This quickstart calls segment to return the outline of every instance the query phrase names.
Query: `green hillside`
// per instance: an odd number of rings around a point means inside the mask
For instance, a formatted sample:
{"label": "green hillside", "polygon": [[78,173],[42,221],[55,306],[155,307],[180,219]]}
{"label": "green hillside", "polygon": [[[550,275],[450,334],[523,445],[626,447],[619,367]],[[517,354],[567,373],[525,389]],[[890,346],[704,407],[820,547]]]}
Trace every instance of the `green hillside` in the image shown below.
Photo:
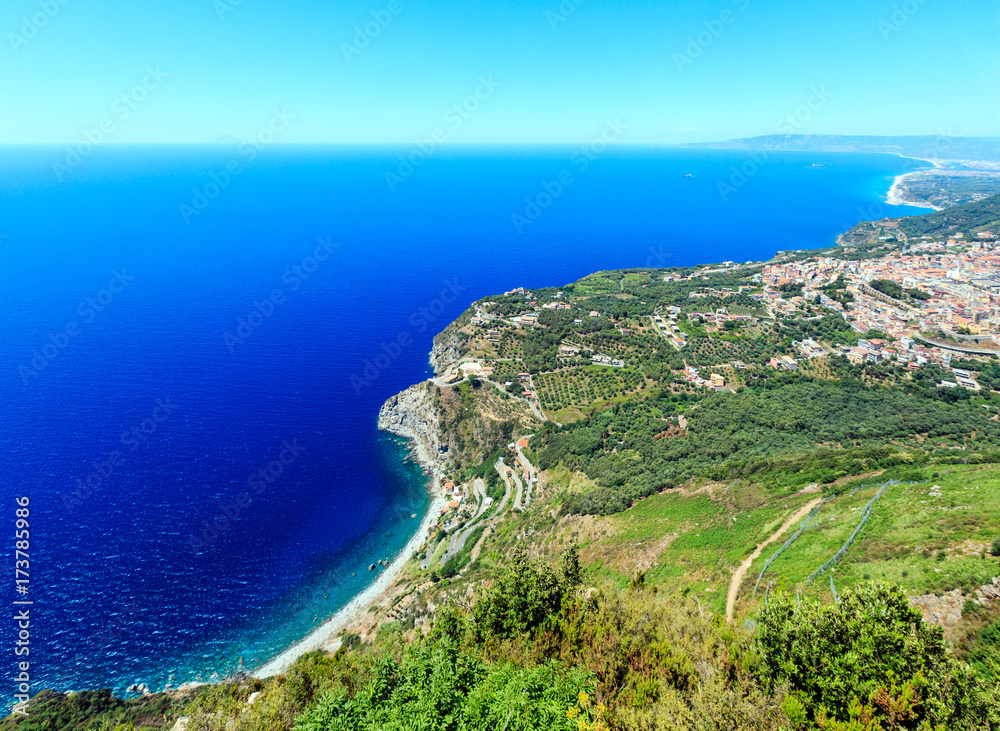
{"label": "green hillside", "polygon": [[[396,584],[340,635],[340,650],[307,654],[283,675],[263,680],[239,676],[217,684],[123,701],[104,691],[39,694],[27,715],[4,719],[8,731],[172,729],[178,731],[515,730],[611,731],[798,729],[1000,729],[1000,394],[997,361],[963,360],[981,389],[943,388],[948,372],[940,365],[849,361],[839,348],[860,338],[847,321],[797,285],[773,285],[786,298],[770,306],[761,281],[762,266],[720,266],[600,272],[565,286],[482,298],[435,339],[457,362],[482,364],[469,374],[422,385],[449,453],[443,476],[472,500],[480,487],[491,499],[442,516],[431,538],[409,558]],[[850,306],[842,276],[819,290]],[[814,340],[823,357],[799,355],[804,340]],[[958,213],[984,221],[992,208]],[[924,623],[922,610],[942,622]]]}
{"label": "green hillside", "polygon": [[984,231],[997,232],[1000,227],[1000,193],[985,199],[918,216],[859,223],[837,240],[842,246],[863,248],[885,244],[885,236],[899,242],[904,240],[913,243],[925,236],[932,240],[948,239],[956,233],[962,233],[967,237],[972,237],[977,233]]}

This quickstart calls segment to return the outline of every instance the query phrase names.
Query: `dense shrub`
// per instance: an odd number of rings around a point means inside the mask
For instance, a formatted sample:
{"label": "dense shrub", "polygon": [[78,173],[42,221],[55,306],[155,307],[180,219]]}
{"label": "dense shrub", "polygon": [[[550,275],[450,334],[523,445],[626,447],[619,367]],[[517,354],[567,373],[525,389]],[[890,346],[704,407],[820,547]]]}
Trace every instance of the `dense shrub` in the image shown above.
{"label": "dense shrub", "polygon": [[489,666],[480,659],[460,650],[448,636],[442,636],[407,647],[400,662],[387,654],[378,660],[368,685],[353,696],[341,689],[329,692],[311,709],[297,720],[295,731],[408,731],[420,729],[447,731],[493,731],[504,728],[514,731],[537,729],[569,730],[578,728],[566,713],[591,686],[587,673],[577,670],[568,670],[552,662],[532,667],[518,667],[508,664]]}
{"label": "dense shrub", "polygon": [[[987,412],[967,405],[943,403],[934,391],[869,388],[856,381],[817,381],[792,374],[772,374],[761,389],[708,395],[687,416],[687,434],[663,438],[670,425],[657,402],[626,403],[564,428],[549,426],[538,432],[532,444],[543,470],[563,462],[569,469],[586,472],[601,488],[591,494],[567,496],[563,512],[607,514],[623,511],[635,501],[695,475],[720,480],[749,479],[777,485],[799,485],[811,482],[830,483],[836,479],[909,461],[927,461],[915,435],[925,435],[929,440],[958,439],[976,432],[982,454],[950,454],[941,458],[971,462],[987,458],[1000,440],[1000,431]],[[895,445],[909,439],[904,452]]]}
{"label": "dense shrub", "polygon": [[979,681],[971,667],[950,657],[940,626],[924,625],[919,611],[910,607],[904,593],[898,587],[876,582],[842,594],[841,602],[826,606],[782,596],[771,601],[760,613],[758,641],[767,677],[777,686],[787,684],[794,699],[786,702],[786,712],[816,721],[820,728],[868,729],[886,728],[873,723],[887,721],[889,728],[946,728],[950,730],[1000,729],[1000,694]]}

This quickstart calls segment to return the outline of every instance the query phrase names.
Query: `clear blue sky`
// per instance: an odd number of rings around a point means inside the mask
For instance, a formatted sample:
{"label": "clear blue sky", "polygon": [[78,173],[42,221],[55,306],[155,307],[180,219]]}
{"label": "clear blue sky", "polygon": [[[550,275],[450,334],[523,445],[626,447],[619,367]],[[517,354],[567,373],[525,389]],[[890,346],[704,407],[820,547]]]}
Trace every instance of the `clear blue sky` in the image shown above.
{"label": "clear blue sky", "polygon": [[[578,142],[594,138],[609,117],[629,125],[620,142],[671,143],[776,133],[779,120],[811,101],[814,105],[795,131],[848,134],[1000,135],[1000,6],[980,0],[718,0],[699,2],[632,0],[498,1],[414,0],[7,0],[0,12],[0,143],[77,142],[83,131],[110,122],[108,142],[212,142],[225,135],[245,140],[270,122],[275,107],[296,116],[277,136],[280,142],[412,142],[436,131],[448,142]],[[355,28],[373,22],[372,11],[392,19],[354,54]],[[447,111],[478,90],[482,98],[474,112],[458,117]],[[120,98],[145,80],[148,85],[125,105]],[[167,74],[161,81],[147,76],[147,66]],[[479,77],[500,83],[493,91],[480,86]],[[811,98],[814,87],[830,98]]]}

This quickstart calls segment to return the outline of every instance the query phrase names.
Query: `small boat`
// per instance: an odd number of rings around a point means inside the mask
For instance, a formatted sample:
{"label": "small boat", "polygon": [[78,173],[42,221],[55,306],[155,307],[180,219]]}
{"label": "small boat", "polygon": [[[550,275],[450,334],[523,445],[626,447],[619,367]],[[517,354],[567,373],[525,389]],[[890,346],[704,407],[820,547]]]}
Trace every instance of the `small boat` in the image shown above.
{"label": "small boat", "polygon": [[686,174],[682,177],[689,178],[693,177],[693,174],[692,174],[688,173],[690,174]]}

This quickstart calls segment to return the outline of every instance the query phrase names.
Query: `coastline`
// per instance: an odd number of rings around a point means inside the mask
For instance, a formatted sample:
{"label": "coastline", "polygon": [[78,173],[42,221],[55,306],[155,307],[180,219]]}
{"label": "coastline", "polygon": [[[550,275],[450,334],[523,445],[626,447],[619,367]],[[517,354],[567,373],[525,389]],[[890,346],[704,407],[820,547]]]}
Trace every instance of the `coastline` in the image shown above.
{"label": "coastline", "polygon": [[378,428],[410,440],[413,453],[421,466],[429,474],[428,489],[431,501],[416,532],[390,563],[367,588],[353,598],[329,619],[306,636],[251,673],[254,678],[266,678],[285,673],[301,655],[313,651],[332,647],[337,635],[363,615],[374,602],[394,584],[412,555],[427,541],[445,506],[446,501],[433,448],[437,445],[438,439],[436,419],[419,419],[416,427],[412,424],[424,401],[418,396],[417,401],[405,398],[407,394],[420,394],[425,381],[386,401],[379,413]]}
{"label": "coastline", "polygon": [[[896,176],[886,196],[886,204],[896,206],[906,206],[915,207],[939,211],[944,209],[924,201],[916,201],[908,199],[902,191],[902,183],[907,177],[917,175],[926,171],[922,170],[917,170],[904,173]],[[917,160],[923,162],[929,163],[933,169],[940,169],[945,167],[935,160],[915,157],[896,153],[900,158]]]}
{"label": "coastline", "polygon": [[886,204],[894,206],[908,206],[934,210],[938,211],[943,209],[925,201],[919,201],[908,199],[905,195],[902,189],[902,183],[908,176],[912,176],[917,174],[922,171],[913,171],[896,176],[892,185],[886,195]]}

